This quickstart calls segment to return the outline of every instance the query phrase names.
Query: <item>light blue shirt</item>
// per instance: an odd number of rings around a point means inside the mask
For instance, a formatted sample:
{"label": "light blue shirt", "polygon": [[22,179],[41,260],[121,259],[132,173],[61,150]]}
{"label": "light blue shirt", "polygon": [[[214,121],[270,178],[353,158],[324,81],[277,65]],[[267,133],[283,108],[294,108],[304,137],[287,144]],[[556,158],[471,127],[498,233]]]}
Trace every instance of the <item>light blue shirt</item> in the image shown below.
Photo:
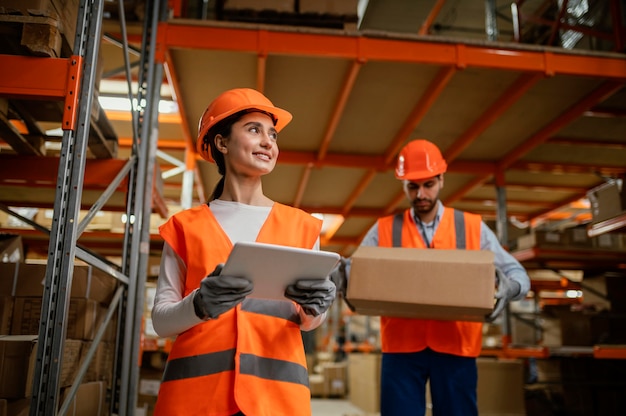
{"label": "light blue shirt", "polygon": [[[507,251],[503,248],[495,234],[484,222],[481,222],[481,227],[480,246],[481,250],[488,250],[494,252],[494,264],[496,268],[508,278],[518,282],[520,286],[520,293],[511,300],[523,299],[530,288],[530,280],[526,271],[520,263]],[[444,206],[438,201],[438,210],[434,220],[429,223],[424,223],[417,218],[416,223],[425,243],[429,246],[438,227],[439,223],[444,211]],[[361,243],[364,246],[378,246],[378,221],[368,230],[368,232]],[[411,215],[416,218],[413,210],[411,207]]]}

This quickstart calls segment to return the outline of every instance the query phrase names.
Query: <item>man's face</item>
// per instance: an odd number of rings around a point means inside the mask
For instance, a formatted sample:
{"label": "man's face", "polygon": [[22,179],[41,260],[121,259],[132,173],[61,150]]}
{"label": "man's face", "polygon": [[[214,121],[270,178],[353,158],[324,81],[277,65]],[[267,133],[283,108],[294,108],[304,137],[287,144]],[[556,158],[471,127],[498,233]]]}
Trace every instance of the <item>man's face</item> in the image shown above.
{"label": "man's face", "polygon": [[443,175],[439,175],[434,177],[422,180],[413,181],[405,180],[403,182],[403,188],[406,195],[414,210],[418,214],[427,214],[434,210],[438,199],[440,191],[443,187]]}

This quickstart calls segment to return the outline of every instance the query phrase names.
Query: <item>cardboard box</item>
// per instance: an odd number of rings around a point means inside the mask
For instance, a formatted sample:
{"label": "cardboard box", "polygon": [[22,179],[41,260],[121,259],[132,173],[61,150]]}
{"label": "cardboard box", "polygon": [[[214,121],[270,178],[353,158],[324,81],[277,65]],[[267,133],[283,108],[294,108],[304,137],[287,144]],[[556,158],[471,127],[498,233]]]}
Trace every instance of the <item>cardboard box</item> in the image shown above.
{"label": "cardboard box", "polygon": [[0,405],[0,416],[29,416],[31,398],[23,398],[21,399],[11,400],[1,399],[5,403]]}
{"label": "cardboard box", "polygon": [[[0,263],[0,294],[22,297],[39,297],[43,295],[47,264],[42,262],[30,262],[26,263]],[[90,265],[82,264],[75,264],[70,295],[74,298],[85,298],[94,300],[106,305],[111,301],[118,284],[115,278]]]}
{"label": "cardboard box", "polygon": [[325,397],[324,386],[324,376],[321,374],[309,374],[309,386],[312,397]]}
{"label": "cardboard box", "polygon": [[550,231],[534,230],[529,234],[518,237],[517,242],[517,250],[521,250],[539,247],[562,247],[566,245],[566,235],[558,231]]}
{"label": "cardboard box", "polygon": [[11,323],[13,311],[14,299],[13,297],[0,295],[0,335],[9,335],[10,333]]}
{"label": "cardboard box", "polygon": [[348,387],[350,402],[367,414],[375,414],[380,412],[380,384],[381,354],[375,353],[362,354],[360,353],[352,353],[348,355]]}
{"label": "cardboard box", "polygon": [[626,191],[624,188],[622,180],[615,180],[601,185],[590,190],[587,194],[591,206],[592,218],[592,223],[595,224],[621,215],[626,214]]}
{"label": "cardboard box", "polygon": [[522,360],[510,359],[495,359],[479,358],[477,361],[478,375],[477,396],[479,415],[484,416],[526,416],[524,393],[524,369]]}
{"label": "cardboard box", "polygon": [[308,13],[319,14],[340,15],[357,16],[358,12],[358,0],[299,0],[299,12],[304,14]]}
{"label": "cardboard box", "polygon": [[[66,415],[71,416],[98,416],[108,414],[105,412],[106,394],[106,386],[104,382],[97,381],[80,384],[72,401],[71,401]],[[69,394],[69,387],[63,390],[59,405],[65,402],[66,398]]]}
{"label": "cardboard box", "polygon": [[[98,318],[101,314],[101,308],[96,301],[85,299],[76,298],[70,300],[67,317],[66,325],[67,337],[72,339],[91,340],[93,339],[97,330]],[[14,305],[11,329],[11,335],[31,335],[39,333],[40,322],[42,306],[42,297],[16,297]]]}
{"label": "cardboard box", "polygon": [[594,276],[585,276],[581,283],[583,294],[583,303],[595,306],[597,310],[609,310],[622,313],[626,311],[626,273],[618,272],[608,272],[603,274]]}
{"label": "cardboard box", "polygon": [[468,250],[449,250],[373,247],[361,246],[353,253],[347,297],[358,313],[365,315],[375,315],[444,320],[483,321],[486,314],[492,311],[494,303],[495,281],[494,255],[491,251]]}
{"label": "cardboard box", "polygon": [[0,263],[15,263],[24,261],[24,257],[22,237],[18,235],[6,234],[0,234]]}
{"label": "cardboard box", "polygon": [[225,0],[223,6],[225,10],[245,10],[262,11],[269,10],[277,12],[282,12],[291,13],[295,12],[295,4],[294,0],[267,0],[263,1],[253,0]]}
{"label": "cardboard box", "polygon": [[[106,387],[111,387],[113,373],[115,353],[115,346],[113,342],[103,341],[98,344],[94,355],[87,368],[87,371],[83,378],[83,382],[99,381],[103,381]],[[92,345],[92,342],[85,342],[81,350],[80,365],[82,366]]]}
{"label": "cardboard box", "polygon": [[[0,337],[0,397],[7,398],[21,398],[30,397],[32,390],[37,352],[38,335],[9,335]],[[59,383],[61,388],[71,385],[77,369],[82,345],[82,341],[69,339],[64,341]]]}
{"label": "cardboard box", "polygon": [[347,362],[340,362],[338,363],[327,363],[322,366],[323,384],[324,384],[323,388],[324,396],[327,397],[331,396],[334,397],[344,397],[347,392]]}

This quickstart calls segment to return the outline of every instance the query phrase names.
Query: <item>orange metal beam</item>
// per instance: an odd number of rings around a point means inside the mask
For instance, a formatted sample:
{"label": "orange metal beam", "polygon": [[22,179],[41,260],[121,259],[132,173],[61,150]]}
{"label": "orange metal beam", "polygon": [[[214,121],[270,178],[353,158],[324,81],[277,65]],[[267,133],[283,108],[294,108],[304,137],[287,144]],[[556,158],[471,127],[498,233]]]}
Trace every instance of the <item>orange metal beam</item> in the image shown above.
{"label": "orange metal beam", "polygon": [[601,359],[626,359],[626,345],[597,345],[593,347],[593,354],[594,358]]}
{"label": "orange metal beam", "polygon": [[[324,134],[317,157],[317,161],[322,161],[325,156],[331,140],[335,132],[349,96],[363,62],[354,61],[347,75],[332,113],[331,118]],[[309,180],[313,164],[309,163],[305,169],[300,181],[294,202],[294,206],[299,206]]]}
{"label": "orange metal beam", "polygon": [[446,0],[437,0],[426,19],[423,23],[418,33],[420,35],[425,35],[429,33],[429,30],[436,18],[444,4]]}
{"label": "orange metal beam", "polygon": [[464,134],[460,137],[444,152],[444,156],[449,163],[455,159],[466,148],[484,131],[499,117],[511,107],[516,102],[533,86],[543,77],[543,75],[534,73],[524,73],[517,78],[511,85],[472,125]]}
{"label": "orange metal beam", "polygon": [[195,170],[196,166],[195,149],[195,141],[193,138],[196,134],[192,134],[189,128],[188,119],[185,108],[182,101],[176,98],[181,96],[180,89],[180,84],[176,73],[175,72],[170,51],[168,49],[165,53],[165,60],[164,67],[165,73],[174,92],[174,98],[177,103],[180,116],[184,121],[182,125],[186,150],[186,156],[185,161],[187,170]]}
{"label": "orange metal beam", "polygon": [[457,45],[446,43],[429,42],[412,38],[402,39],[376,38],[357,35],[334,34],[314,32],[308,33],[303,31],[293,32],[281,30],[229,28],[212,26],[209,22],[198,21],[193,24],[172,20],[159,26],[159,42],[165,43],[159,47],[241,51],[263,51],[269,55],[276,54],[333,57],[343,58],[360,61],[373,61],[377,60],[401,62],[422,63],[458,67],[476,67],[544,73],[550,75],[561,74],[622,79],[626,79],[626,59],[614,56],[588,56],[577,54],[555,53],[533,49],[516,44],[509,49],[502,49],[479,45]]}
{"label": "orange metal beam", "polygon": [[305,168],[301,178],[300,179],[298,188],[296,192],[296,195],[293,202],[293,206],[299,207],[302,201],[302,198],[306,189],[311,172],[312,168],[310,165]]}
{"label": "orange metal beam", "polygon": [[550,137],[572,121],[577,118],[585,111],[606,99],[622,88],[624,82],[610,81],[605,81],[601,86],[572,106],[524,142],[519,146],[503,157],[498,166],[498,170],[504,170],[534,148],[544,142]]}
{"label": "orange metal beam", "polygon": [[555,144],[569,146],[580,146],[597,147],[615,149],[622,149],[626,148],[626,141],[621,142],[604,140],[584,139],[571,138],[558,136],[555,136],[548,139],[547,142],[551,144]]}
{"label": "orange metal beam", "polygon": [[[185,141],[180,140],[176,140],[158,139],[158,149],[182,150],[186,149],[187,145]],[[131,147],[133,142],[132,138],[124,137],[120,137],[118,140],[118,144],[120,148],[126,148]]]}
{"label": "orange metal beam", "polygon": [[372,181],[376,174],[376,170],[369,170],[359,182],[356,187],[351,194],[347,199],[344,204],[341,214],[345,216],[349,213],[353,216],[353,207],[360,195],[364,192],[367,187]]}
{"label": "orange metal beam", "polygon": [[535,163],[537,162],[517,161],[510,165],[509,169],[533,172],[560,173],[573,174],[594,174],[599,173],[611,176],[626,173],[626,167],[622,166],[587,165],[573,164]]}
{"label": "orange metal beam", "polygon": [[343,84],[329,122],[326,128],[320,147],[318,155],[318,160],[323,160],[325,156],[331,140],[336,130],[338,124],[345,109],[346,104],[363,63],[359,61],[354,61],[350,67]]}
{"label": "orange metal beam", "polygon": [[65,100],[68,89],[68,75],[72,63],[70,59],[64,58],[47,58],[13,55],[0,55],[0,90],[0,95],[14,98],[52,100]]}
{"label": "orange metal beam", "polygon": [[467,194],[476,188],[481,185],[493,175],[486,176],[486,175],[474,179],[467,183],[453,194],[448,196],[444,201],[445,204],[451,204],[463,198],[463,196]]}
{"label": "orange metal beam", "polygon": [[[59,157],[40,157],[13,155],[0,155],[0,183],[10,184],[14,186],[43,187],[55,187],[59,163]],[[84,174],[84,189],[105,189],[115,178],[128,161],[117,159],[87,159]],[[118,189],[125,190],[127,186],[127,179],[123,179]]]}
{"label": "orange metal beam", "polygon": [[390,144],[386,151],[385,158],[385,162],[389,164],[393,163],[398,152],[407,139],[419,124],[424,116],[452,78],[457,69],[454,67],[445,67],[441,68],[428,87]]}

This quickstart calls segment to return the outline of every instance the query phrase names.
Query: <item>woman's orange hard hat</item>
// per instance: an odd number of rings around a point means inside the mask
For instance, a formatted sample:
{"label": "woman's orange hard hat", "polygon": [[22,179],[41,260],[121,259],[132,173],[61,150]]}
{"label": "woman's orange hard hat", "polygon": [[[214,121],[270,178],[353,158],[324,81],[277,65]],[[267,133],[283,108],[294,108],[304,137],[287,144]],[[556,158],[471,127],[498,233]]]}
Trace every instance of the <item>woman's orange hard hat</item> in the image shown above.
{"label": "woman's orange hard hat", "polygon": [[204,137],[212,126],[229,116],[244,110],[258,110],[269,114],[273,119],[276,130],[279,132],[292,120],[292,114],[285,110],[274,106],[272,102],[259,91],[249,88],[238,88],[225,91],[212,101],[204,112],[199,122],[196,146],[197,151],[205,160],[212,161],[209,146],[203,146]]}

